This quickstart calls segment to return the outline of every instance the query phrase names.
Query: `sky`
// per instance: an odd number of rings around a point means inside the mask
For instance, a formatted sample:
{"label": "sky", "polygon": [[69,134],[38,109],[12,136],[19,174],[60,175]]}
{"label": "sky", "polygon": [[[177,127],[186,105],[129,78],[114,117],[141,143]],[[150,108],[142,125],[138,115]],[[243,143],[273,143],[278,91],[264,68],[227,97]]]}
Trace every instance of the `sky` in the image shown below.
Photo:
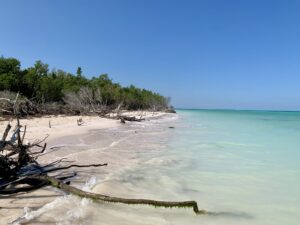
{"label": "sky", "polygon": [[175,0],[32,0],[0,0],[0,55],[7,57],[14,57],[20,60],[23,68],[32,66],[36,60],[41,60],[53,68],[62,69],[75,74],[77,66],[81,66],[85,76],[90,77],[106,73],[115,81],[125,86],[132,84],[142,88],[146,88],[170,97],[174,106],[178,108],[248,109],[293,110],[300,110],[300,1],[285,0]]}

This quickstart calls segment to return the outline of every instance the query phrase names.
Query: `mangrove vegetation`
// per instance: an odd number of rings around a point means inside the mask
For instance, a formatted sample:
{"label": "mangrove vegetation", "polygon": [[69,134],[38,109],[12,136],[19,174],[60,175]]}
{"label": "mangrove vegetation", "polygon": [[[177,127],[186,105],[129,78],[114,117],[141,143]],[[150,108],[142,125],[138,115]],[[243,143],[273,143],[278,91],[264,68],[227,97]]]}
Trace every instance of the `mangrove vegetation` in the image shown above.
{"label": "mangrove vegetation", "polygon": [[78,67],[75,74],[56,69],[49,69],[49,65],[39,60],[32,66],[28,68],[22,69],[20,61],[15,58],[6,58],[2,56],[0,59],[0,114],[12,114],[17,113],[12,111],[17,94],[18,100],[17,114],[21,115],[46,114],[55,114],[59,113],[66,114],[80,114],[92,112],[101,112],[114,109],[137,110],[150,110],[155,111],[172,110],[170,103],[170,99],[149,90],[138,88],[132,85],[124,87],[119,84],[114,82],[107,74],[103,74],[89,78],[83,75],[82,67]]}

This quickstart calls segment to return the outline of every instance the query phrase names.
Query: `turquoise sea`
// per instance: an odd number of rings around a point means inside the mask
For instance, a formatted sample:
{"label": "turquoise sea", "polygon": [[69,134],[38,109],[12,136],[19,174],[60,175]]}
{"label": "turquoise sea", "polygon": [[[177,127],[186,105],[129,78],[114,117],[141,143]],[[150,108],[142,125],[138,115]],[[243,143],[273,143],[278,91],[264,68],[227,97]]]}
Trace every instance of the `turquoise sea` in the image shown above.
{"label": "turquoise sea", "polygon": [[172,224],[189,225],[195,224],[210,225],[300,225],[300,112],[243,111],[219,110],[178,110],[177,114],[160,119],[138,123],[129,123],[119,129],[111,129],[92,132],[86,136],[80,138],[81,143],[88,143],[90,150],[84,150],[80,153],[73,153],[87,157],[90,153],[90,158],[100,162],[104,160],[108,162],[109,166],[93,173],[92,179],[89,171],[82,179],[89,179],[84,189],[99,193],[130,198],[148,198],[160,200],[196,200],[200,208],[217,213],[213,215],[195,215],[191,209],[160,209],[147,206],[130,206],[121,204],[97,203],[71,196],[63,197],[47,205],[37,213],[28,215],[34,215],[38,224],[47,221],[51,221],[57,224],[112,224],[116,225],[151,224],[168,225]]}
{"label": "turquoise sea", "polygon": [[170,149],[180,160],[188,162],[185,167],[174,171],[174,175],[179,183],[186,185],[188,189],[195,190],[189,195],[198,201],[201,207],[218,212],[227,212],[215,218],[207,218],[200,224],[262,224],[295,225],[300,223],[300,112],[245,111],[217,110],[179,110],[180,119],[178,120],[175,132],[175,137],[170,142]]}

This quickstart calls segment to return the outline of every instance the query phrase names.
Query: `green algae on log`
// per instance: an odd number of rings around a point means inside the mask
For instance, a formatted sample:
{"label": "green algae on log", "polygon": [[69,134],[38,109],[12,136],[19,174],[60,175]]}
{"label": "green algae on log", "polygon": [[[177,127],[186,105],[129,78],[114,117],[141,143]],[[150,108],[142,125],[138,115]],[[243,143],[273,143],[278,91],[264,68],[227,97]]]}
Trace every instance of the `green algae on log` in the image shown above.
{"label": "green algae on log", "polygon": [[209,214],[209,212],[205,210],[199,210],[198,206],[196,201],[161,201],[146,199],[131,199],[115,197],[99,194],[88,192],[86,192],[72,186],[68,185],[61,181],[53,177],[52,177],[45,175],[38,175],[31,178],[35,178],[39,180],[49,183],[47,184],[80,197],[89,198],[94,200],[98,200],[107,202],[116,203],[131,204],[150,205],[156,207],[175,208],[173,207],[182,208],[193,208],[193,211],[197,214]]}

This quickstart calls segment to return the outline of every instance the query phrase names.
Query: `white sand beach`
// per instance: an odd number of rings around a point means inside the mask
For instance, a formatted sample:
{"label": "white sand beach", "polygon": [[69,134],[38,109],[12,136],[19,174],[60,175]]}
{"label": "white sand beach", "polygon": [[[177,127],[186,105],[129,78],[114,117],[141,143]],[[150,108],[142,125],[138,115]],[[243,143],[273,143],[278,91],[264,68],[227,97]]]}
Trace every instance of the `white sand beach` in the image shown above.
{"label": "white sand beach", "polygon": [[[125,166],[132,155],[128,153],[113,152],[107,152],[107,149],[115,147],[120,142],[127,139],[129,134],[123,137],[119,137],[115,131],[119,129],[124,129],[127,124],[123,125],[117,120],[102,118],[95,116],[45,116],[40,118],[22,119],[19,121],[23,127],[26,126],[26,136],[25,141],[32,143],[35,141],[44,139],[46,136],[47,147],[45,156],[40,157],[38,161],[45,164],[63,157],[76,162],[76,164],[103,163],[108,162],[109,166],[105,168],[103,167],[97,168],[81,169],[79,174],[74,179],[73,185],[81,187],[97,172],[97,177],[107,177],[115,169],[121,166]],[[45,213],[43,206],[57,200],[59,196],[64,196],[64,193],[51,187],[46,187],[36,191],[11,197],[1,197],[0,206],[0,224],[8,224],[25,215],[25,221],[29,221],[33,218],[37,218],[41,215],[44,215],[43,221],[47,220],[47,213]],[[131,116],[141,116],[147,120],[162,117],[166,113],[156,112],[127,112],[126,115]],[[111,183],[107,183],[107,187],[105,186],[98,187],[99,191],[106,192],[118,193],[118,190],[113,190],[114,188],[118,189],[118,185],[114,185]],[[2,134],[9,121],[13,128],[17,120],[10,121],[2,119],[0,122],[0,133]],[[77,125],[77,119],[82,119],[83,123],[81,126]],[[35,211],[31,214],[26,214],[27,211]],[[101,136],[101,130],[103,130],[103,136]],[[53,222],[56,220],[48,219]],[[134,163],[133,159],[130,163]]]}

